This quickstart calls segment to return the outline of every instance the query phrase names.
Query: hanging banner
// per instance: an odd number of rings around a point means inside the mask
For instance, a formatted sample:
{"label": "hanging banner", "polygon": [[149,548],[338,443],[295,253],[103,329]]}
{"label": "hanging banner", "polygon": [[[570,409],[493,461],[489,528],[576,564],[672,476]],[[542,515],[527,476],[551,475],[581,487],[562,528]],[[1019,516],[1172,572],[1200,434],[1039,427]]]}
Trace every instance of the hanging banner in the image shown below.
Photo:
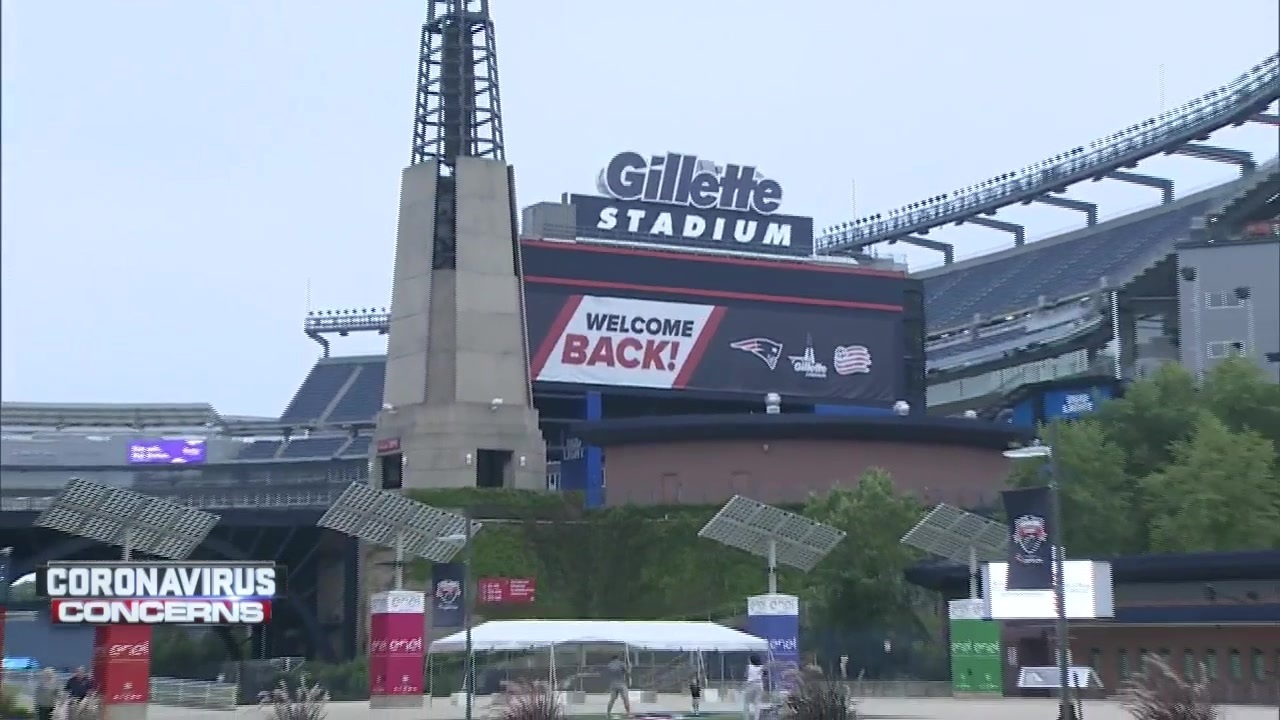
{"label": "hanging banner", "polygon": [[460,628],[464,626],[464,615],[463,608],[466,601],[465,576],[465,567],[463,563],[434,563],[432,573],[431,597],[432,611],[432,626],[438,628]]}
{"label": "hanging banner", "polygon": [[425,598],[423,593],[410,591],[389,591],[374,594],[370,601],[369,665],[370,703],[372,708],[420,708],[423,704],[425,656]]}
{"label": "hanging banner", "polygon": [[980,598],[949,601],[949,634],[953,693],[1000,695],[1003,690],[1003,666],[1000,633],[1000,623],[983,617],[984,603]]}
{"label": "hanging banner", "polygon": [[800,655],[798,641],[800,627],[798,598],[794,596],[777,594],[748,597],[747,633],[769,641],[771,657],[765,658],[774,688],[786,682],[789,676],[795,679],[800,667]]}
{"label": "hanging banner", "polygon": [[1048,487],[1002,491],[1004,506],[1008,520],[1009,544],[1009,563],[1006,588],[1013,590],[1034,590],[1051,589],[1053,585],[1052,547],[1056,542],[1056,528],[1052,527],[1049,520],[1051,513],[1051,493]]}

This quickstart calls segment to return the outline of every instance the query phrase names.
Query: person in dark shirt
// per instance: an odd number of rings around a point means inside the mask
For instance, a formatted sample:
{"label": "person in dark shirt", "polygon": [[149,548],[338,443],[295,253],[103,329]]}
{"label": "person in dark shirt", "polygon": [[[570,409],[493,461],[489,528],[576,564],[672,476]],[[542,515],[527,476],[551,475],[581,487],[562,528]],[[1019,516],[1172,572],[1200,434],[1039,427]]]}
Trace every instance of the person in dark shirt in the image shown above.
{"label": "person in dark shirt", "polygon": [[83,700],[95,690],[92,678],[86,672],[84,667],[79,667],[67,681],[64,687],[64,689],[69,696],[76,700]]}

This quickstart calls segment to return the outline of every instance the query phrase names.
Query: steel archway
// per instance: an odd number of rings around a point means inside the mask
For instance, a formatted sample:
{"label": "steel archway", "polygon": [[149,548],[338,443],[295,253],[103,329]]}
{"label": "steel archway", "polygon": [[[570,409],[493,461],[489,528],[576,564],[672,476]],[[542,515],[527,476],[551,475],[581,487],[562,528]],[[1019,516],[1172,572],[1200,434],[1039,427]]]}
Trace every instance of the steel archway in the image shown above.
{"label": "steel archway", "polygon": [[[47,547],[41,552],[15,563],[12,574],[13,578],[21,578],[34,573],[39,566],[49,562],[70,557],[100,544],[95,540],[73,536]],[[333,653],[326,640],[317,618],[313,612],[293,594],[286,594],[284,601],[296,612],[312,642],[315,651],[327,661],[333,661]],[[200,545],[226,560],[245,561],[256,560],[233,544],[220,538],[209,536]]]}

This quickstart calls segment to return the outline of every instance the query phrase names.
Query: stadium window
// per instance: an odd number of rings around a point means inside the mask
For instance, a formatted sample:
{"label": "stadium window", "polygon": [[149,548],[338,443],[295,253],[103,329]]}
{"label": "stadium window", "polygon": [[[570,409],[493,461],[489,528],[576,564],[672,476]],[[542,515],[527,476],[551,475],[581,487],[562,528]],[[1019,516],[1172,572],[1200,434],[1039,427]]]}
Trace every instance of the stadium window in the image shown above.
{"label": "stadium window", "polygon": [[1229,651],[1229,671],[1231,679],[1237,681],[1243,679],[1243,672],[1242,657],[1240,651],[1234,648]]}
{"label": "stadium window", "polygon": [[1163,663],[1168,667],[1172,668],[1172,656],[1171,651],[1167,648],[1161,648],[1158,653]]}
{"label": "stadium window", "polygon": [[1260,682],[1265,681],[1267,673],[1266,666],[1265,654],[1262,650],[1255,648],[1252,652],[1251,664],[1252,666],[1252,675],[1254,680]]}
{"label": "stadium window", "polygon": [[475,467],[477,488],[502,488],[511,486],[508,480],[512,471],[513,452],[509,450],[478,449],[476,453]]}
{"label": "stadium window", "polygon": [[1245,356],[1245,344],[1241,341],[1212,341],[1207,344],[1207,357],[1210,359],[1223,359],[1234,356]]}
{"label": "stadium window", "polygon": [[1233,292],[1207,292],[1205,295],[1205,307],[1208,309],[1224,309],[1240,307],[1245,302]]}
{"label": "stadium window", "polygon": [[1195,680],[1198,676],[1197,667],[1197,663],[1194,651],[1187,649],[1183,655],[1183,674],[1185,679],[1190,680]]}
{"label": "stadium window", "polygon": [[1144,648],[1139,648],[1139,674],[1146,674],[1148,667],[1148,651]]}
{"label": "stadium window", "polygon": [[1217,653],[1215,649],[1208,649],[1205,654],[1205,670],[1206,678],[1210,680],[1216,680],[1218,676],[1217,657]]}
{"label": "stadium window", "polygon": [[1090,667],[1100,674],[1102,669],[1102,650],[1098,648],[1092,648],[1090,654]]}
{"label": "stadium window", "polygon": [[1130,678],[1130,670],[1128,653],[1126,649],[1120,649],[1118,652],[1118,668],[1119,676],[1122,680]]}

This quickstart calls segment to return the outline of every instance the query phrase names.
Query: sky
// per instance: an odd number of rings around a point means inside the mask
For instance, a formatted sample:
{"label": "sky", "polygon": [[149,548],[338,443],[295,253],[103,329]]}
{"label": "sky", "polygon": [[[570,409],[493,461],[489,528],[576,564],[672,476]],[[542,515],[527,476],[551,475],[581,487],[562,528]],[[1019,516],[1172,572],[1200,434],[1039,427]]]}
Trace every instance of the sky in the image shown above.
{"label": "sky", "polygon": [[[4,401],[79,402],[209,402],[225,414],[276,416],[320,353],[300,330],[306,310],[384,306],[389,303],[400,170],[408,163],[423,0],[219,0],[213,3],[172,0],[3,0],[0,159],[0,376]],[[619,150],[690,152],[722,162],[752,163],[784,186],[783,213],[813,217],[818,228],[947,192],[1088,143],[1227,83],[1280,48],[1280,8],[1274,0],[1170,3],[1166,0],[1081,0],[1071,3],[814,0],[789,16],[765,0],[649,0],[639,2],[493,0],[508,158],[515,167],[520,205],[555,199],[564,191],[593,192],[596,172]],[[1175,156],[1146,162],[1141,170],[1174,178],[1180,194],[1231,179],[1233,167]],[[1104,181],[1075,188],[1070,196],[1099,202],[1103,218],[1157,202],[1155,190]],[[1027,224],[1030,239],[1081,226],[1079,213],[1038,206],[1001,211],[1000,217]],[[955,243],[960,259],[1007,246],[1007,234],[965,226],[930,235]],[[1276,129],[1250,125],[1221,132],[1213,141],[1270,157],[1279,145]],[[372,335],[335,339],[334,354],[382,353],[384,338]],[[936,253],[893,246],[915,269],[938,263]]]}

